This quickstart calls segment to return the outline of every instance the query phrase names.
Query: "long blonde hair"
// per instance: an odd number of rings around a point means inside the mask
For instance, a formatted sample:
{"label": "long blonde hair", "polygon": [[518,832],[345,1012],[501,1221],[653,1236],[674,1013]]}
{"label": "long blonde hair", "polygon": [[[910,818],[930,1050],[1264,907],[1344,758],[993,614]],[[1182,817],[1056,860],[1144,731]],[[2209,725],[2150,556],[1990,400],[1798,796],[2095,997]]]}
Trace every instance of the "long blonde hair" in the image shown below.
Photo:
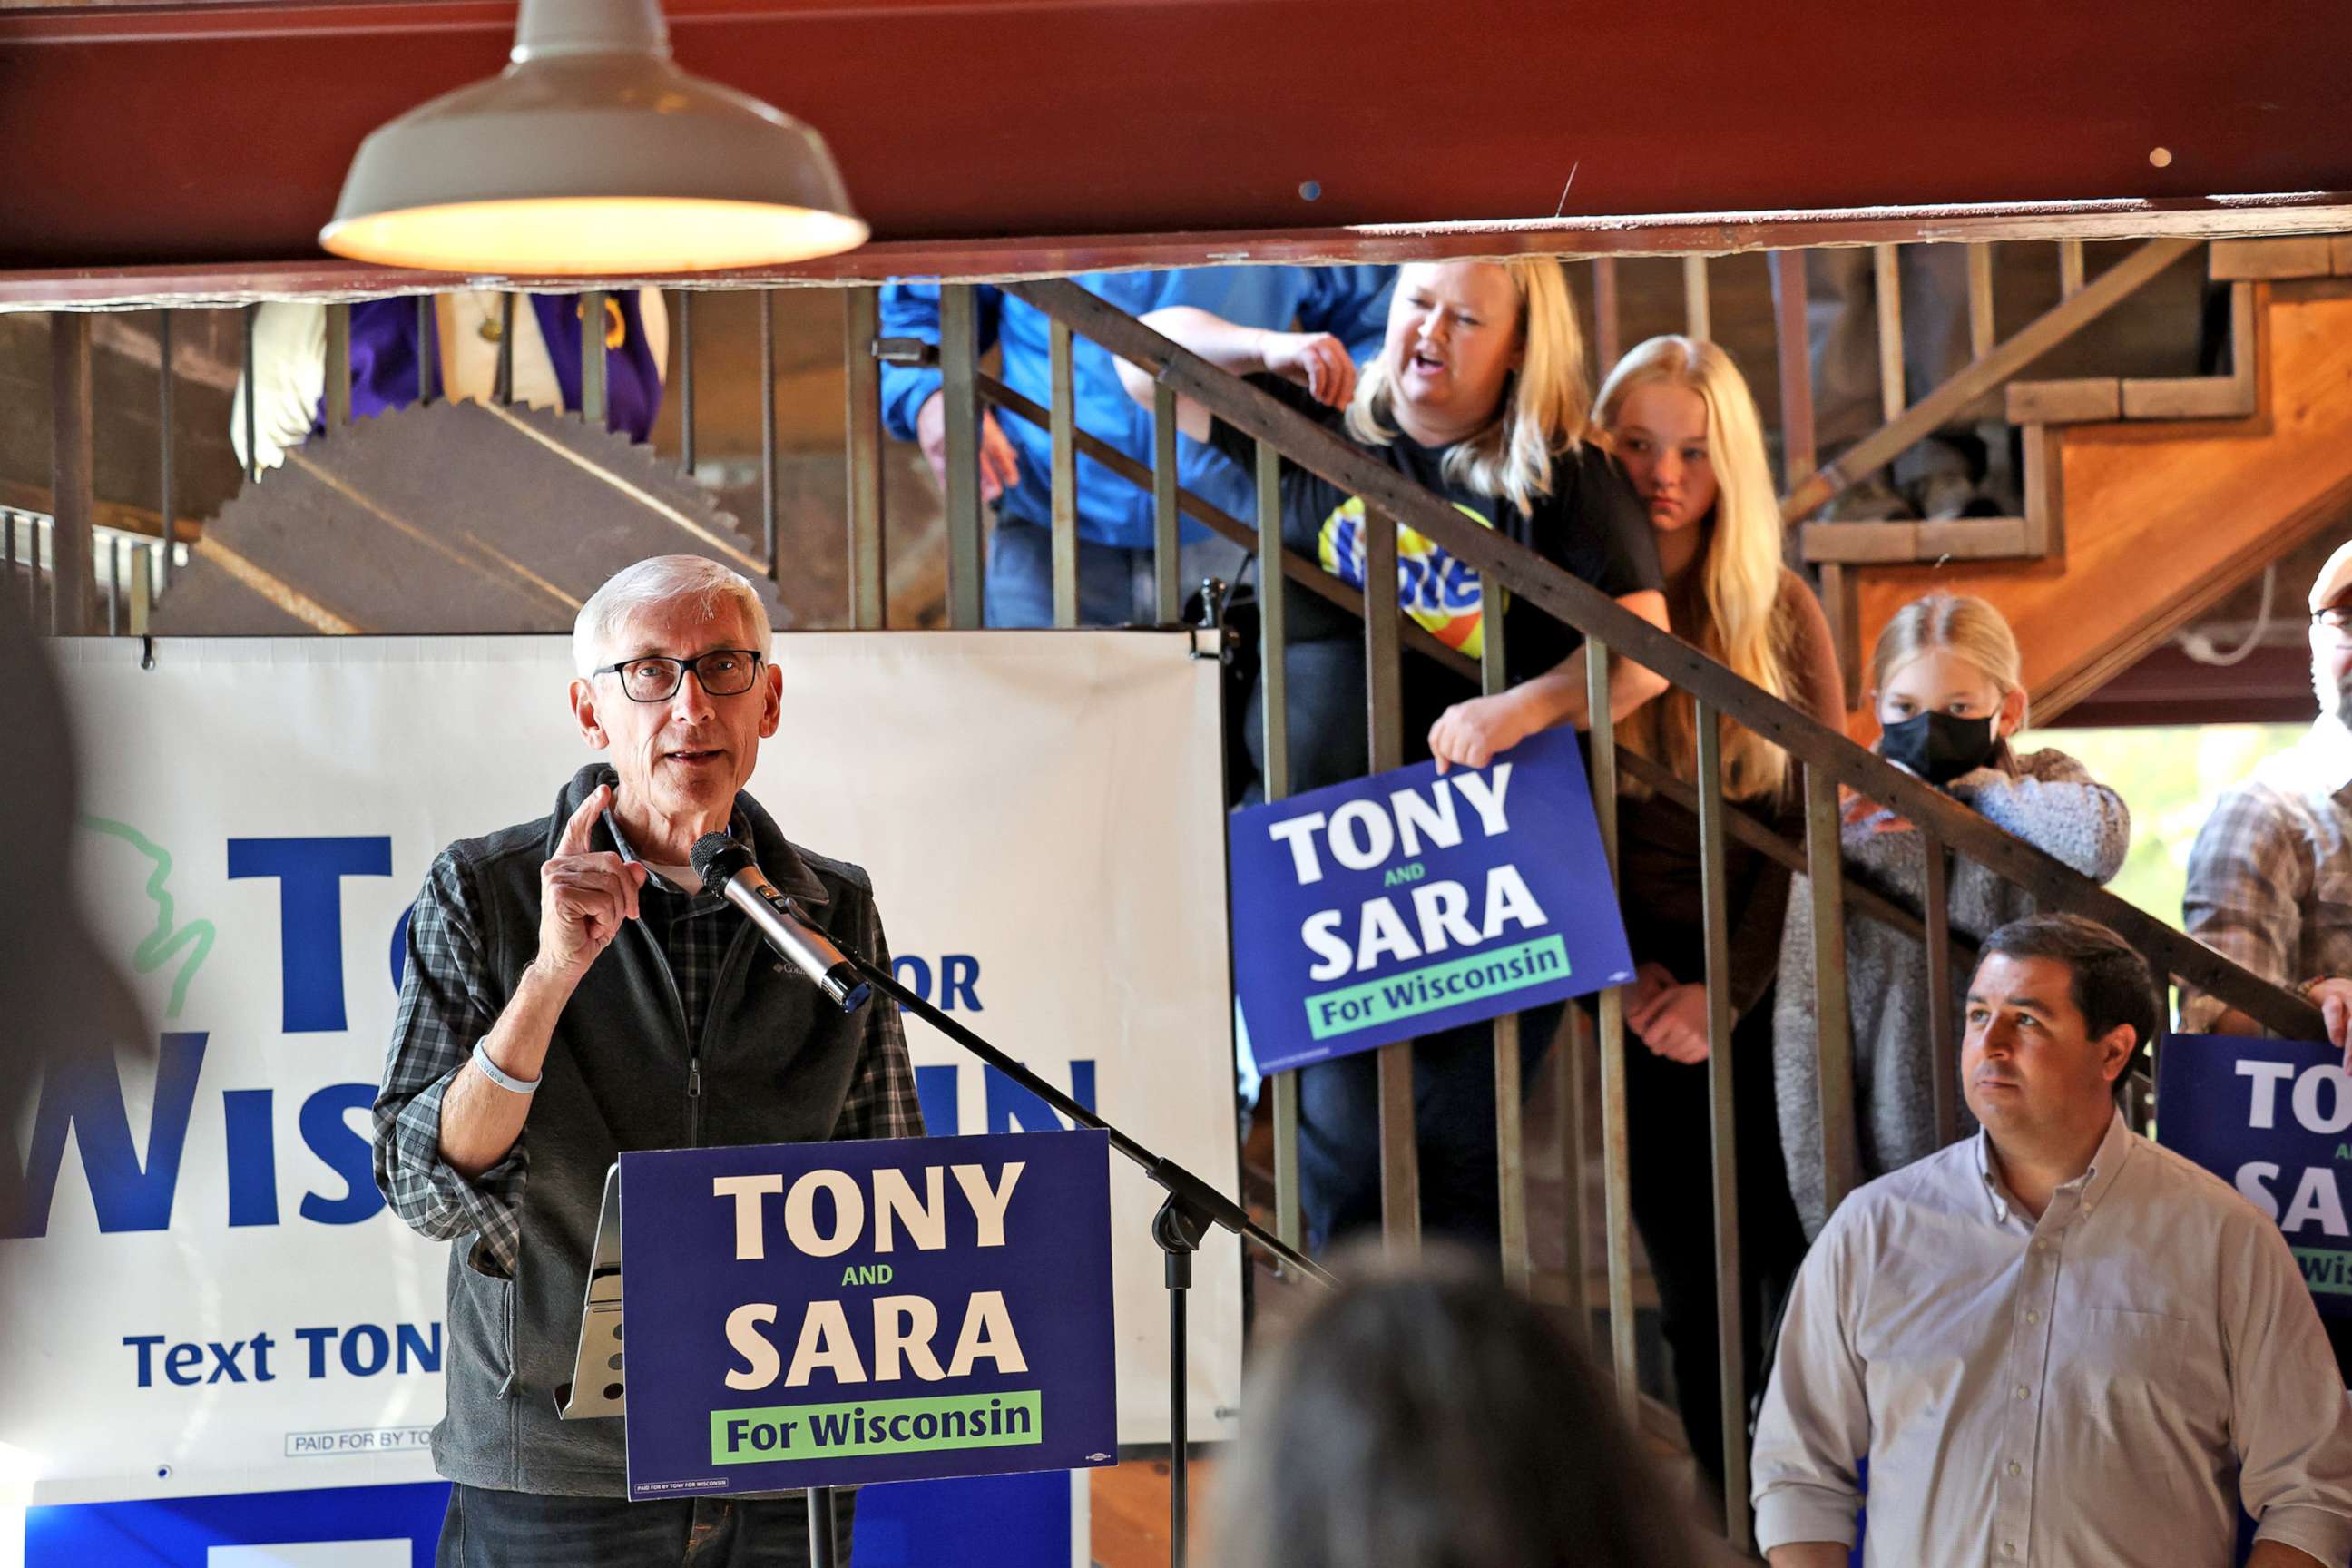
{"label": "long blonde hair", "polygon": [[[1694,392],[1706,405],[1706,451],[1718,489],[1710,517],[1695,525],[1708,529],[1696,624],[1675,629],[1704,652],[1772,695],[1787,700],[1793,685],[1792,626],[1779,611],[1782,567],[1782,526],[1756,405],[1748,385],[1727,353],[1714,342],[1670,335],[1651,338],[1630,351],[1612,371],[1598,398],[1595,423],[1612,432],[1627,396],[1643,385],[1671,384]],[[1696,708],[1690,695],[1676,689],[1641,708],[1615,726],[1620,743],[1671,767],[1679,778],[1696,779]],[[1726,795],[1738,800],[1779,794],[1786,785],[1790,765],[1784,750],[1727,719],[1721,721]]]}
{"label": "long blonde hair", "polygon": [[[1591,402],[1580,330],[1559,261],[1546,258],[1521,258],[1489,263],[1508,275],[1517,294],[1522,360],[1505,385],[1500,403],[1489,424],[1446,449],[1442,468],[1448,481],[1479,493],[1507,499],[1524,512],[1550,492],[1554,458],[1574,451],[1591,428]],[[1349,435],[1366,445],[1386,446],[1399,434],[1393,421],[1386,347],[1361,372],[1345,419]]]}
{"label": "long blonde hair", "polygon": [[1905,604],[1882,629],[1874,649],[1871,670],[1873,690],[1883,690],[1899,668],[1919,656],[1938,649],[1949,651],[1980,670],[2000,689],[2003,700],[2023,689],[2021,654],[2012,630],[1998,608],[1980,597],[1937,591]]}

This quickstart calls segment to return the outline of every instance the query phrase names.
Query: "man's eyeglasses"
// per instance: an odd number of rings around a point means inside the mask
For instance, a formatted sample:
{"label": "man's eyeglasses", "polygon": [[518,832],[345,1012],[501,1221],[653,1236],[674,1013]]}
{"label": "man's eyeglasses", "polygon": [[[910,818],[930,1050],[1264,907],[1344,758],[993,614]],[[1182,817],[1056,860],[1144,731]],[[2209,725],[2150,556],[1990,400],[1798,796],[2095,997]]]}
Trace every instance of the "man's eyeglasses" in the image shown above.
{"label": "man's eyeglasses", "polygon": [[591,675],[617,674],[626,696],[638,702],[667,701],[677,691],[688,671],[692,671],[707,696],[720,697],[741,694],[752,687],[763,659],[757,651],[746,649],[717,649],[686,659],[659,656],[646,656],[595,668]]}

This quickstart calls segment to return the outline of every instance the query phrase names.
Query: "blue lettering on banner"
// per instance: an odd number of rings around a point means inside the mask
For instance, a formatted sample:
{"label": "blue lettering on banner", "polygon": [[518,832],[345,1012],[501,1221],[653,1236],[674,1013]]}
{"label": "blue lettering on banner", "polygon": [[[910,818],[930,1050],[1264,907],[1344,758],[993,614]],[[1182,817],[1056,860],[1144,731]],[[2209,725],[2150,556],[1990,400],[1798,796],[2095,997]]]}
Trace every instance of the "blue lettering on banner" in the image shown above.
{"label": "blue lettering on banner", "polygon": [[42,1085],[27,1156],[21,1163],[15,1156],[12,1130],[0,1128],[6,1155],[0,1174],[0,1237],[23,1238],[45,1236],[68,1129],[72,1131],[89,1184],[100,1232],[163,1230],[170,1225],[178,1175],[207,1038],[204,1032],[162,1034],[143,1164],[133,1147],[118,1065],[110,1054],[75,1055],[52,1066]]}
{"label": "blue lettering on banner", "polygon": [[932,994],[933,971],[929,962],[919,956],[903,953],[893,956],[890,963],[892,978],[924,1000],[932,1002],[944,1012],[978,1012],[983,1009],[976,990],[981,972],[978,958],[968,954],[947,954],[940,957],[938,994]]}
{"label": "blue lettering on banner", "polygon": [[[1069,1125],[1039,1097],[1017,1084],[992,1067],[982,1066],[985,1108],[983,1133],[1066,1131]],[[940,1135],[962,1130],[960,1064],[919,1065],[915,1069],[917,1090],[927,1128]],[[1070,1096],[1091,1112],[1097,1110],[1097,1062],[1090,1058],[1079,1058],[1070,1061]]]}
{"label": "blue lettering on banner", "polygon": [[289,1034],[344,1031],[347,1027],[342,970],[341,879],[349,876],[390,876],[393,870],[389,836],[227,840],[227,878],[271,878],[280,882],[282,1030]]}
{"label": "blue lettering on banner", "polygon": [[[165,1033],[161,1037],[142,1163],[133,1144],[119,1065],[110,1055],[79,1058],[53,1068],[41,1085],[28,1154],[20,1162],[4,1128],[0,1130],[0,1239],[46,1237],[69,1130],[78,1149],[101,1233],[168,1229],[208,1036],[202,1033]],[[299,1208],[304,1218],[323,1224],[350,1225],[371,1218],[385,1205],[374,1185],[369,1137],[344,1118],[373,1104],[375,1085],[357,1082],[325,1086],[305,1100],[299,1118],[301,1136],[314,1156],[344,1183],[341,1196],[306,1193]],[[222,1093],[227,1184],[227,1223],[234,1227],[279,1224],[272,1089],[230,1089]]]}
{"label": "blue lettering on banner", "polygon": [[306,1194],[299,1207],[304,1218],[321,1224],[348,1225],[369,1220],[386,1205],[373,1178],[372,1146],[367,1134],[352,1128],[347,1119],[351,1111],[371,1110],[376,1094],[375,1085],[353,1083],[329,1086],[313,1093],[303,1105],[299,1120],[301,1136],[313,1153],[345,1182],[345,1195],[331,1200],[315,1192]]}
{"label": "blue lettering on banner", "polygon": [[228,1223],[230,1226],[274,1226],[279,1223],[273,1121],[274,1089],[226,1089],[223,1095],[228,1163]]}
{"label": "blue lettering on banner", "polygon": [[[440,1373],[444,1356],[444,1329],[438,1321],[425,1324],[408,1323],[295,1327],[289,1333],[303,1351],[291,1375],[320,1380],[337,1372],[354,1377],[372,1377],[389,1370],[403,1375]],[[121,1343],[133,1353],[136,1385],[144,1389],[161,1383],[183,1386],[225,1383],[273,1383],[281,1373],[271,1359],[284,1342],[265,1329],[241,1339],[178,1342],[161,1332],[122,1336]]]}

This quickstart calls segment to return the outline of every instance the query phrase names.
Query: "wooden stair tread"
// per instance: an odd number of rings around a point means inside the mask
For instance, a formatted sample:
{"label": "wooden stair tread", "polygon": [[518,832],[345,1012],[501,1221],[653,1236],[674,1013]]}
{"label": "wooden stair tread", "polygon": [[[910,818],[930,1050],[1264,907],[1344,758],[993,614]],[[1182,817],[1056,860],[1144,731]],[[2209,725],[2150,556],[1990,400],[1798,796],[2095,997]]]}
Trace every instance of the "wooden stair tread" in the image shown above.
{"label": "wooden stair tread", "polygon": [[[2042,520],[2052,536],[2048,560],[1952,559],[1941,566],[1872,563],[1853,589],[1853,647],[1865,647],[1900,605],[1931,588],[1981,595],[2000,606],[2017,630],[2037,715],[2044,717],[2088,692],[2279,553],[2342,521],[2352,499],[2352,402],[2341,395],[2352,374],[2352,288],[2335,285],[2240,283],[2231,303],[2241,315],[2231,376],[2120,382],[2120,396],[2143,416],[2113,422],[2028,427],[2028,494],[2044,490]],[[2273,254],[2258,261],[2276,268],[2297,258]],[[2331,268],[2340,247],[2322,237]],[[2225,255],[2216,266],[2242,266]]]}
{"label": "wooden stair tread", "polygon": [[2321,235],[2252,239],[2215,240],[2209,248],[2208,276],[2215,281],[2259,281],[2341,275],[2338,257],[2352,258],[2340,245],[2345,237]]}
{"label": "wooden stair tread", "polygon": [[2020,426],[2107,422],[2123,417],[2122,382],[2116,376],[2013,382],[2006,391],[2007,417],[2011,424]]}
{"label": "wooden stair tread", "polygon": [[1810,562],[1859,565],[1958,560],[1980,560],[2021,557],[2029,553],[2032,532],[2024,518],[1999,517],[1924,521],[1885,521],[1807,523],[1801,535],[1804,559]]}

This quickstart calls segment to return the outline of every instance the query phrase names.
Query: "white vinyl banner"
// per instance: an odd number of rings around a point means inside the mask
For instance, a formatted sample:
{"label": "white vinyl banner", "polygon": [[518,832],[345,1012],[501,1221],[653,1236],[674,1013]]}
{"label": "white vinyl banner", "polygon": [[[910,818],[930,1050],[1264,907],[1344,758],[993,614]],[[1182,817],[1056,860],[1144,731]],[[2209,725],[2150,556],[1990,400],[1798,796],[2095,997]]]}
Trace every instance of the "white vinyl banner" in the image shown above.
{"label": "white vinyl banner", "polygon": [[[152,1056],[47,1081],[0,1156],[0,1450],[46,1503],[427,1479],[426,1434],[440,1414],[446,1247],[416,1237],[383,1206],[371,1177],[368,1112],[394,1010],[399,928],[433,857],[449,841],[545,816],[587,752],[568,711],[566,638],[164,639],[146,669],[131,638],[56,643],[81,751],[83,816],[77,846],[83,900],[160,1031]],[[870,870],[900,979],[1136,1136],[1231,1192],[1236,1180],[1215,664],[1179,633],[807,634],[778,639],[784,717],[749,787],[791,839]],[[1160,1193],[1123,1162],[1115,1162],[1113,1226],[1121,1441],[1166,1440],[1169,1318],[1150,1224]],[[1192,1310],[1190,1400],[1196,1436],[1229,1436],[1240,1376],[1240,1253],[1222,1234],[1205,1247]],[[1050,1112],[909,1016],[908,1035],[934,1133],[1058,1126]]]}

